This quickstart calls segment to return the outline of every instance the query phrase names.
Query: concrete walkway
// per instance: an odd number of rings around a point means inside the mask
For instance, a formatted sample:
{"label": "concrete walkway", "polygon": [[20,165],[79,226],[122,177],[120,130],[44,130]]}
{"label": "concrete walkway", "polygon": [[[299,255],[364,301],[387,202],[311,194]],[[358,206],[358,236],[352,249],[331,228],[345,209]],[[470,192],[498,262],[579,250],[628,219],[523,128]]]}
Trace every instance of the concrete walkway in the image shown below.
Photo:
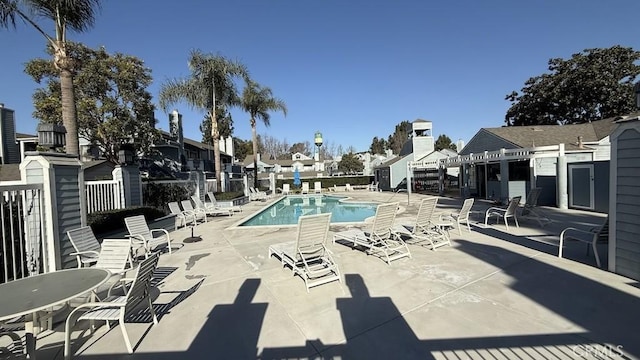
{"label": "concrete walkway", "polygon": [[[537,222],[522,220],[519,228],[511,227],[507,233],[503,224],[486,227],[473,224],[472,233],[452,231],[453,247],[443,246],[436,251],[411,245],[412,256],[387,264],[378,258],[339,244],[328,243],[343,274],[343,283],[334,282],[306,291],[303,281],[266,254],[269,244],[295,239],[295,227],[259,228],[237,228],[235,223],[268,204],[254,201],[243,212],[230,218],[216,217],[194,229],[202,241],[183,243],[191,234],[189,228],[173,232],[174,253],[161,255],[158,284],[154,292],[154,307],[160,315],[159,325],[151,326],[149,315],[144,313],[126,325],[136,353],[128,356],[119,328],[100,327],[92,336],[81,323],[73,334],[73,351],[79,359],[489,359],[585,359],[634,357],[640,355],[640,290],[638,282],[596,268],[593,254],[586,254],[584,243],[569,243],[564,260],[556,257],[559,230],[569,225],[585,228],[602,223],[605,215],[578,211],[544,210],[555,222],[542,228]],[[395,223],[412,223],[423,195],[411,194],[411,205],[406,194],[355,191],[345,194],[361,200],[384,202],[399,201],[402,206]],[[54,333],[39,339],[39,359],[62,359],[63,327],[58,327]],[[440,198],[439,209],[446,212],[461,208],[461,199]],[[474,210],[483,211],[490,204],[477,201]],[[332,226],[331,232],[343,230],[345,226]],[[601,257],[606,260],[606,244]]]}

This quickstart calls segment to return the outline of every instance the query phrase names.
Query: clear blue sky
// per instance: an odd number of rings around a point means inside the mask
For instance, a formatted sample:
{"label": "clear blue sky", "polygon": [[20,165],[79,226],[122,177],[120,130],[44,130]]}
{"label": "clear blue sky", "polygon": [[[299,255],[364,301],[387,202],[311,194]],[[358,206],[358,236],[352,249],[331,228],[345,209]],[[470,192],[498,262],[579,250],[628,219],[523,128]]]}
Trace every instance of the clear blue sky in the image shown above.
{"label": "clear blue sky", "polygon": [[[111,53],[120,52],[141,58],[152,71],[154,83],[149,89],[156,102],[160,85],[167,79],[188,76],[187,59],[192,48],[241,60],[247,66],[256,81],[271,88],[288,105],[289,115],[273,114],[270,128],[258,124],[258,133],[290,142],[313,141],[314,131],[322,131],[326,143],[354,147],[358,151],[367,150],[374,136],[386,138],[400,121],[420,118],[433,121],[434,135],[446,134],[454,140],[463,139],[466,143],[482,127],[502,127],[509,104],[503,97],[513,90],[520,90],[527,78],[545,73],[548,59],[557,57],[566,58],[587,48],[621,45],[640,49],[640,33],[637,29],[640,0],[538,0],[534,1],[490,0],[427,1],[423,0],[246,0],[223,1],[110,0],[104,2],[93,29],[85,34],[70,33],[69,38],[92,47],[103,46]],[[37,123],[32,117],[33,107],[31,97],[37,85],[23,72],[25,63],[34,57],[46,57],[44,37],[21,22],[16,30],[0,30],[1,68],[0,102],[16,111],[17,131],[34,134]],[[185,136],[200,140],[199,124],[204,114],[191,111],[185,104],[175,108],[184,114]],[[251,139],[248,115],[233,109],[235,137]],[[168,129],[168,115],[157,109],[156,116],[159,128]]]}

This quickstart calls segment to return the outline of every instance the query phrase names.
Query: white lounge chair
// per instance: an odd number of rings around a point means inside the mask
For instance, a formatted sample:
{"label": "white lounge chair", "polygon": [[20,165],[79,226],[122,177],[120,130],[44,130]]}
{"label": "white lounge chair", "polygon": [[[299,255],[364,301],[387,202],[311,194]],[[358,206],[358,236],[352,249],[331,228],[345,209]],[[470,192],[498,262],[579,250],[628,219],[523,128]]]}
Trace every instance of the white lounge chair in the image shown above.
{"label": "white lounge chair", "polygon": [[345,184],[345,191],[353,191],[353,189],[350,184]]}
{"label": "white lounge chair", "polygon": [[573,240],[581,241],[590,245],[593,250],[597,265],[600,269],[601,264],[597,248],[597,242],[608,243],[609,237],[609,219],[608,215],[603,225],[592,228],[588,230],[580,229],[572,227],[565,228],[560,235],[559,250],[558,257],[562,258],[563,250],[566,241]]}
{"label": "white lounge chair", "polygon": [[369,186],[369,190],[372,191],[380,191],[379,186],[379,182],[375,181],[377,182],[372,182]]}
{"label": "white lounge chair", "polygon": [[395,225],[391,230],[402,238],[407,244],[417,244],[428,243],[434,252],[438,247],[445,245],[451,246],[450,238],[444,226],[451,226],[451,223],[437,223],[432,220],[436,209],[438,197],[429,197],[422,200],[414,224],[408,225]]}
{"label": "white lounge chair", "polygon": [[330,252],[326,247],[326,239],[328,235],[331,213],[312,215],[300,216],[298,222],[296,240],[273,245],[269,247],[269,257],[273,255],[279,258],[283,266],[289,266],[295,274],[299,275],[304,281],[308,292],[311,287],[320,285],[337,280],[341,282],[341,276],[337,265],[333,259]]}
{"label": "white lounge chair", "polygon": [[491,207],[486,210],[485,217],[485,226],[487,226],[488,220],[491,216],[496,216],[498,223],[500,218],[504,219],[506,229],[508,232],[508,218],[513,218],[515,225],[519,228],[517,217],[517,210],[522,196],[516,196],[510,200],[506,208],[495,207]]}
{"label": "white lounge chair", "polygon": [[171,239],[167,230],[163,229],[149,229],[148,225],[143,214],[125,218],[125,223],[128,233],[128,237],[131,238],[132,243],[141,245],[145,250],[145,257],[148,258],[151,253],[164,247],[167,247],[170,255],[171,253]]}
{"label": "white lounge chair", "polygon": [[284,195],[288,195],[290,192],[290,184],[286,183],[284,183],[282,189],[282,194]]}
{"label": "white lounge chair", "polygon": [[367,232],[359,229],[352,229],[335,233],[333,239],[334,244],[338,240],[343,240],[354,247],[361,246],[367,249],[367,253],[380,255],[389,265],[391,261],[405,257],[411,257],[411,254],[405,242],[396,235],[392,230],[399,202],[378,205],[373,221]]}
{"label": "white lounge chair", "polygon": [[[231,209],[231,211],[238,212],[242,212],[242,206],[236,205],[227,206],[223,206],[218,203],[214,193],[212,192],[208,192],[205,196],[209,198],[209,204],[211,204],[214,208],[223,209]],[[209,205],[206,202],[205,205]]]}
{"label": "white lounge chair", "polygon": [[198,208],[194,208],[193,205],[189,199],[185,199],[187,200],[182,200],[180,203],[184,211],[194,214],[196,221],[201,220],[206,223],[207,221],[207,213],[204,209]]}
{"label": "white lounge chair", "polygon": [[260,191],[253,187],[249,187],[249,194],[250,200],[266,200],[268,197],[267,193],[263,191]]}
{"label": "white lounge chair", "polygon": [[101,249],[101,246],[92,230],[91,226],[86,226],[67,231],[67,235],[75,251],[69,255],[76,256],[78,269],[79,268],[96,263]]}
{"label": "white lounge chair", "polygon": [[229,208],[224,209],[220,208],[217,208],[213,206],[208,206],[203,203],[197,195],[192,195],[191,198],[195,206],[196,212],[199,209],[205,212],[206,215],[222,215],[233,216],[233,211]]}
{"label": "white lounge chair", "polygon": [[459,235],[462,235],[461,228],[462,223],[465,223],[467,227],[469,232],[471,232],[470,222],[469,218],[473,204],[474,204],[474,198],[467,198],[463,203],[462,207],[461,207],[460,211],[452,213],[448,215],[441,215],[441,220],[447,220],[456,221],[459,232]]}
{"label": "white lounge chair", "polygon": [[320,181],[316,181],[315,183],[314,181],[314,193],[317,194],[321,194],[322,192],[322,185]]}
{"label": "white lounge chair", "polygon": [[537,206],[538,199],[541,192],[541,188],[537,187],[536,188],[532,188],[526,198],[525,204],[523,206],[520,217],[525,219],[529,218],[535,220],[543,227],[548,223],[552,222],[550,218],[543,214],[543,213]]}
{"label": "white lounge chair", "polygon": [[71,359],[71,331],[73,324],[81,320],[99,320],[106,321],[108,325],[110,320],[119,322],[128,353],[133,353],[133,349],[126,330],[125,323],[133,311],[145,302],[152,316],[154,325],[158,323],[152,304],[150,294],[151,280],[154,272],[157,266],[159,256],[154,254],[141,262],[137,269],[134,277],[130,279],[120,279],[123,281],[132,281],[129,289],[124,296],[112,295],[113,286],[109,291],[105,299],[98,302],[91,302],[79,305],[69,314],[65,323],[65,334],[64,355],[67,360]]}
{"label": "white lounge chair", "polygon": [[302,185],[301,194],[309,194],[309,183],[307,182],[303,182]]}
{"label": "white lounge chair", "polygon": [[178,202],[169,202],[168,205],[171,214],[175,215],[176,217],[174,226],[174,230],[177,230],[181,226],[186,226],[190,222],[195,225],[196,221],[196,216],[194,212],[186,211],[182,210]]}

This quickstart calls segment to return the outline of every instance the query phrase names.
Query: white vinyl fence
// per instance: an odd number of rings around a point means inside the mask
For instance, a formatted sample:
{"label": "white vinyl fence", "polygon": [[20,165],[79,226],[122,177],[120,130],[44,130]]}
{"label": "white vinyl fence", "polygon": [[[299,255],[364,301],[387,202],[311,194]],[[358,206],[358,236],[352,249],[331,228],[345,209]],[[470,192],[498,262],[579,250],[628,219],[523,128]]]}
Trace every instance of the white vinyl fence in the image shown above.
{"label": "white vinyl fence", "polygon": [[99,211],[104,211],[124,208],[124,191],[122,182],[118,180],[101,180],[99,181],[86,181],[85,184],[87,204],[87,214]]}

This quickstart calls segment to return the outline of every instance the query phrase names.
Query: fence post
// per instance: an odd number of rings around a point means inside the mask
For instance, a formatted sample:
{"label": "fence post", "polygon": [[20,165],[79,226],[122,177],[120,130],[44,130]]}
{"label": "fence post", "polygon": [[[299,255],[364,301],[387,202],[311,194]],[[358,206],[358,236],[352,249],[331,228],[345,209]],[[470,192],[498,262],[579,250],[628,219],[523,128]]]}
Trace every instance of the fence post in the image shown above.
{"label": "fence post", "polygon": [[559,151],[557,161],[557,207],[560,209],[568,209],[567,177],[568,177],[567,162],[565,152],[565,144],[559,144]]}
{"label": "fence post", "polygon": [[189,176],[190,180],[194,182],[196,186],[196,190],[195,195],[197,195],[200,200],[204,201],[206,192],[205,185],[204,173],[198,170],[192,170],[194,171],[190,171],[190,175]]}
{"label": "fence post", "polygon": [[43,228],[42,250],[43,272],[49,272],[77,266],[75,257],[68,255],[74,251],[66,235],[66,231],[86,225],[86,201],[84,187],[84,175],[80,161],[73,155],[54,153],[48,153],[28,152],[20,165],[21,177],[26,184],[42,184],[43,188],[42,194],[43,214],[42,224]]}
{"label": "fence post", "polygon": [[272,194],[276,194],[276,184],[275,173],[269,173],[269,186],[271,193]]}
{"label": "fence post", "polygon": [[121,204],[120,208],[124,208],[134,206],[143,206],[142,185],[140,173],[138,165],[134,164],[135,165],[120,165],[115,168],[113,172],[114,180],[118,180],[120,184],[122,196],[121,197]]}

